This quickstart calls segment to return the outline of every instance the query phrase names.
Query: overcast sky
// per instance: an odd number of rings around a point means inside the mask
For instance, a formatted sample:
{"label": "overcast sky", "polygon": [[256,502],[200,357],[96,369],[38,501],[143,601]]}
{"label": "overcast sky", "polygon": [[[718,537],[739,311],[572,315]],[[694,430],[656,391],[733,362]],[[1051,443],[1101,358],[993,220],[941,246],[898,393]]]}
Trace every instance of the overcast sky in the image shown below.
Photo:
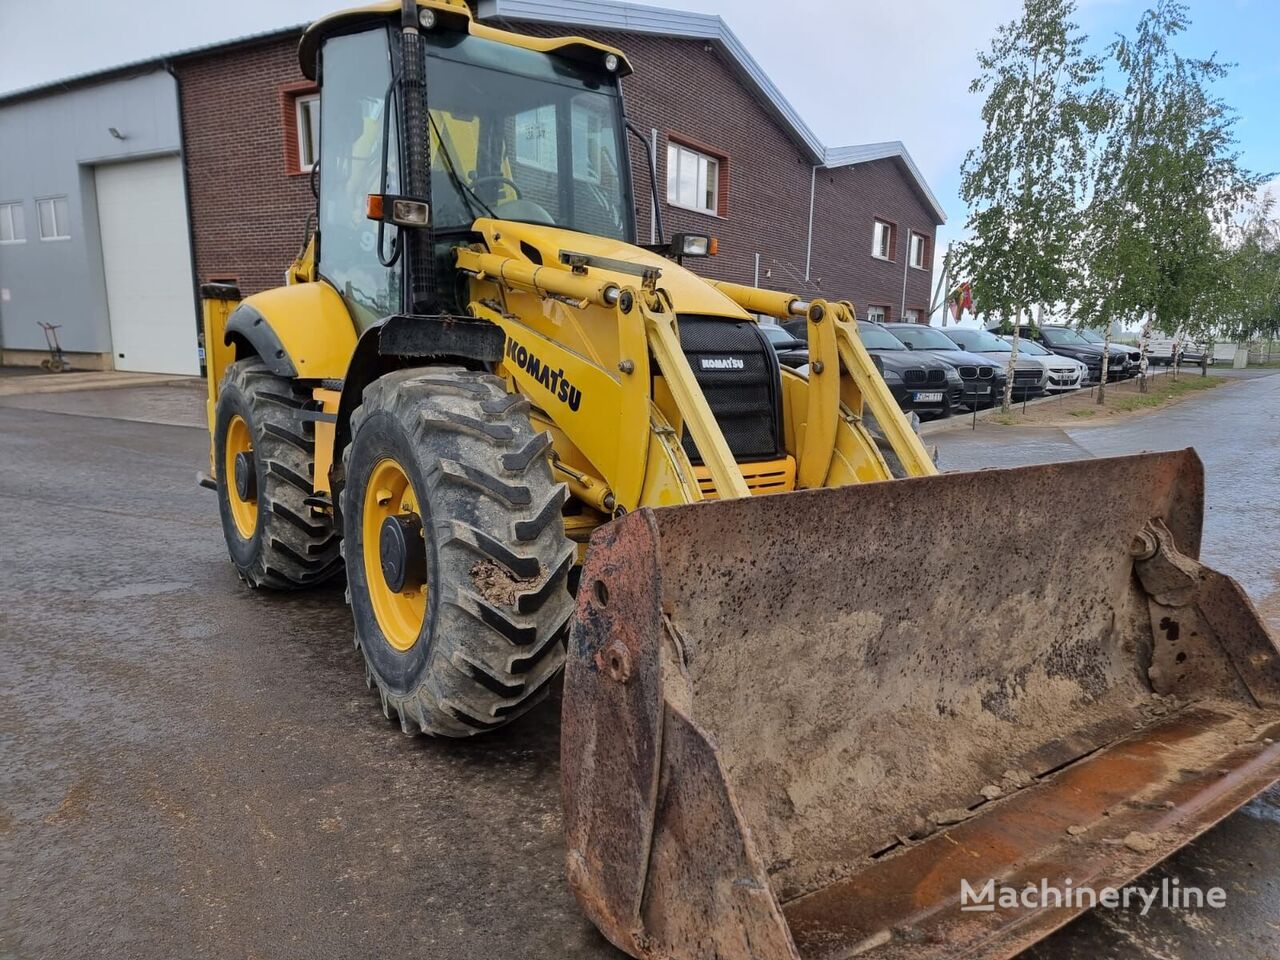
{"label": "overcast sky", "polygon": [[[979,104],[968,92],[976,50],[986,45],[996,26],[1016,14],[1021,0],[808,0],[662,0],[648,4],[721,15],[827,145],[903,140],[949,215],[938,246],[962,232],[967,213],[959,197],[959,167],[966,151],[980,136]],[[0,93],[170,52],[300,23],[350,4],[352,0],[219,0],[213,3],[179,3],[169,0],[0,0]],[[1239,130],[1245,163],[1260,172],[1280,171],[1280,0],[1189,0],[1193,24],[1179,48],[1198,56],[1215,51],[1238,65],[1219,91],[1241,114]],[[1119,31],[1129,32],[1151,0],[1081,0],[1078,20],[1099,49]]]}

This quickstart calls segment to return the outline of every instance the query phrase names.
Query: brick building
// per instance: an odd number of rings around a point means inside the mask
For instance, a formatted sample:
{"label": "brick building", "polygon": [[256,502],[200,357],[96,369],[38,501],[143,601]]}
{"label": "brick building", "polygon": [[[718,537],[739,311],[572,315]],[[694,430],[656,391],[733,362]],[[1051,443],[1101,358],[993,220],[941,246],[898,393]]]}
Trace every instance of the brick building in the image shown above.
{"label": "brick building", "polygon": [[[574,31],[625,49],[636,70],[623,84],[630,118],[654,137],[665,228],[716,234],[722,253],[697,267],[709,276],[853,299],[861,313],[874,306],[892,320],[911,310],[928,311],[934,234],[944,215],[900,142],[829,150],[822,147],[719,18],[657,10],[644,31],[601,28],[625,21],[625,8],[615,2],[562,5],[510,0],[480,0],[478,14],[514,29],[543,35]],[[247,293],[275,285],[300,243],[306,218],[314,205],[302,166],[311,116],[304,107],[316,88],[303,79],[297,64],[297,30],[245,44],[231,45],[175,61],[187,131],[186,145],[198,276],[203,280],[236,279]],[[674,197],[667,189],[671,160],[714,164],[714,199]],[[632,142],[638,230],[642,240],[653,235],[649,176],[643,152]]]}
{"label": "brick building", "polygon": [[[945,215],[903,145],[897,142],[830,148],[820,143],[721,18],[602,0],[472,0],[480,19],[508,28],[542,35],[574,32],[626,49],[636,71],[623,82],[628,113],[654,146],[665,229],[709,233],[720,239],[720,256],[695,265],[708,276],[854,301],[861,317],[923,319],[927,313],[935,232]],[[173,98],[181,142],[134,144],[129,111],[101,111],[102,128],[69,165],[65,184],[42,185],[39,164],[12,189],[0,182],[0,213],[7,213],[8,233],[0,232],[0,347],[7,362],[38,360],[41,335],[29,318],[50,312],[34,274],[19,289],[22,301],[10,305],[8,277],[21,276],[26,264],[67,258],[76,251],[91,267],[81,304],[64,333],[64,344],[81,366],[124,366],[130,362],[118,348],[129,299],[124,280],[140,269],[102,269],[104,237],[98,237],[97,199],[90,188],[101,164],[151,163],[150,181],[169,169],[185,191],[186,209],[173,228],[189,232],[190,259],[169,273],[190,274],[191,310],[172,320],[189,332],[173,342],[170,359],[137,360],[158,369],[187,370],[195,345],[195,285],[205,281],[236,281],[247,295],[277,285],[303,241],[314,207],[309,172],[319,144],[316,87],[302,77],[296,56],[301,27],[212,46],[0,98],[0,126],[10,112],[26,131],[63,98],[140,76],[158,77],[156,96]],[[65,249],[14,240],[19,225],[34,224],[60,195],[66,202],[71,243]],[[652,194],[644,152],[631,140],[638,232],[642,243],[653,237]],[[118,208],[128,211],[146,190],[147,177],[128,177]],[[145,233],[145,223],[123,223],[113,249],[129,249],[128,232]],[[65,279],[69,268],[50,262],[47,268]],[[138,318],[131,325],[143,331],[155,318]],[[18,193],[32,193],[29,212]]]}

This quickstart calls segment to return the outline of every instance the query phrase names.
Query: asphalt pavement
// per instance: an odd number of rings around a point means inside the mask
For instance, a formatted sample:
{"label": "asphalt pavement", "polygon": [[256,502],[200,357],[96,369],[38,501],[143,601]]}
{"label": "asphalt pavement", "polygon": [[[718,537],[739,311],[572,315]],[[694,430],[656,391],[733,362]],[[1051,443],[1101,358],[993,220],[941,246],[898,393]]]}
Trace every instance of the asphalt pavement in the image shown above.
{"label": "asphalt pavement", "polygon": [[[193,484],[209,453],[202,416],[200,390],[175,385],[0,398],[0,936],[1,958],[138,957],[341,958],[391,955],[463,960],[615,960],[620,956],[583,920],[563,879],[559,807],[558,704],[553,698],[508,732],[466,744],[407,737],[383,719],[364,681],[340,587],[286,597],[245,590],[225,557],[213,495]],[[943,468],[960,469],[1195,445],[1209,468],[1205,559],[1239,578],[1280,631],[1280,376],[1227,386],[1169,409],[1116,424],[1057,431],[986,427],[937,436]],[[1158,868],[1159,875],[1228,889],[1227,909],[1194,913],[1098,912],[1082,919],[1033,950],[1036,958],[1280,958],[1280,795],[1273,791]]]}

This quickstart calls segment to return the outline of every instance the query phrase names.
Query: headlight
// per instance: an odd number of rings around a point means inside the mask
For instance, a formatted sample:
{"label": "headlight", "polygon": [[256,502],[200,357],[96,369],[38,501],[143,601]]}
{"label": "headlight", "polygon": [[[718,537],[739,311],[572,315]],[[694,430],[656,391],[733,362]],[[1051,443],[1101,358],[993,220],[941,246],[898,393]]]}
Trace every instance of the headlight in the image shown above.
{"label": "headlight", "polygon": [[882,370],[882,377],[887,384],[902,384],[902,377],[897,372],[890,370]]}
{"label": "headlight", "polygon": [[946,372],[948,383],[953,386],[963,386],[963,381],[956,370],[952,369],[948,369]]}

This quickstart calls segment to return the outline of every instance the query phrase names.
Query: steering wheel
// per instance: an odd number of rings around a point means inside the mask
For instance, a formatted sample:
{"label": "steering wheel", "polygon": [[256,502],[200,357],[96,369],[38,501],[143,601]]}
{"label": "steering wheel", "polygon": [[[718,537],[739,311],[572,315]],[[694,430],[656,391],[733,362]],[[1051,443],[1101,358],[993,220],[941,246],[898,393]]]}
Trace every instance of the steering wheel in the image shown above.
{"label": "steering wheel", "polygon": [[510,187],[516,200],[523,199],[520,189],[516,183],[509,178],[501,175],[489,175],[491,176],[478,177],[473,180],[471,185],[474,190],[484,184],[493,182]]}

